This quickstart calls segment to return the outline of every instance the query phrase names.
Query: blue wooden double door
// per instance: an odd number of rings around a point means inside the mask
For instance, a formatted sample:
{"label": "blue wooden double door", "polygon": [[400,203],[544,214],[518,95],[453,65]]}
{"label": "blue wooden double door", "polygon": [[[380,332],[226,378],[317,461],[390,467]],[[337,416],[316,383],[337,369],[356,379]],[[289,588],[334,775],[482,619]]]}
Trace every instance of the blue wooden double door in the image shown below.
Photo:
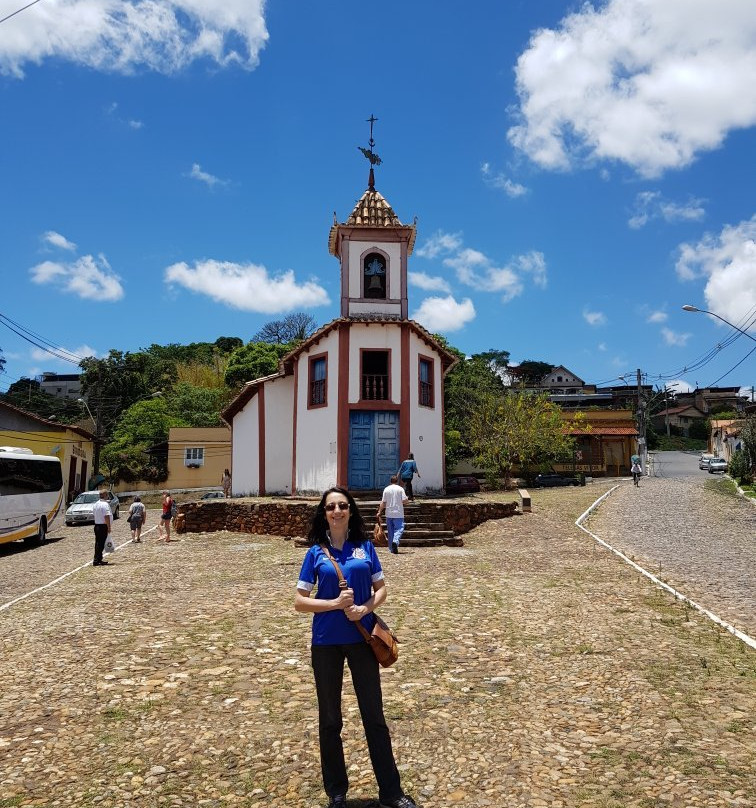
{"label": "blue wooden double door", "polygon": [[395,411],[350,411],[348,478],[348,486],[350,490],[371,490],[382,489],[389,484],[391,475],[396,473],[399,466],[399,413]]}

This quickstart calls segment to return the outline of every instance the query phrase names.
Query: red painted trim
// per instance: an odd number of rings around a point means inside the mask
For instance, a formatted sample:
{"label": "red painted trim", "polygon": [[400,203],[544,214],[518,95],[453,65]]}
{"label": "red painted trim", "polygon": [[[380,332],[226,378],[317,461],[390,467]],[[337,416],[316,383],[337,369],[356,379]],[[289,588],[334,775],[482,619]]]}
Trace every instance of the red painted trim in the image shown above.
{"label": "red painted trim", "polygon": [[297,478],[296,474],[297,460],[297,438],[298,402],[299,358],[294,360],[293,376],[294,374],[294,391],[292,437],[292,455],[291,478],[291,486],[290,490],[293,495],[296,491],[296,486]]}
{"label": "red painted trim", "polygon": [[401,327],[400,350],[401,371],[400,376],[401,393],[400,397],[399,442],[400,458],[406,458],[410,450],[410,405],[410,331],[406,323],[402,323]]}
{"label": "red painted trim", "polygon": [[389,400],[365,400],[357,403],[353,403],[348,406],[350,410],[370,411],[374,410],[379,411],[391,410],[399,412],[396,402]]}
{"label": "red painted trim", "polygon": [[400,251],[400,286],[401,316],[402,320],[408,319],[408,266],[407,245],[407,241],[402,241]]}
{"label": "red painted trim", "polygon": [[259,389],[258,398],[258,424],[259,456],[259,496],[265,496],[265,460],[266,456],[265,435],[265,385],[261,385]]}
{"label": "red painted trim", "polygon": [[346,326],[339,328],[338,356],[338,398],[337,421],[337,485],[346,487],[348,483],[348,463],[350,430],[349,425],[349,404],[348,400],[349,382],[350,327]]}
{"label": "red painted trim", "polygon": [[[309,357],[308,368],[307,406],[307,410],[323,408],[328,406],[328,352],[323,352]],[[320,359],[324,359],[326,364],[326,374],[324,380],[325,384],[324,401],[319,404],[313,404],[311,400],[312,396],[312,385],[314,380],[313,375],[313,364]]]}
{"label": "red painted trim", "polygon": [[[427,409],[435,409],[436,386],[435,375],[435,363],[434,358],[423,354],[418,354],[417,376],[418,390],[418,406],[424,407]],[[421,361],[427,361],[430,365],[430,371],[429,376],[431,388],[430,393],[431,401],[430,405],[425,405],[420,402],[420,385],[421,381],[420,368]]]}

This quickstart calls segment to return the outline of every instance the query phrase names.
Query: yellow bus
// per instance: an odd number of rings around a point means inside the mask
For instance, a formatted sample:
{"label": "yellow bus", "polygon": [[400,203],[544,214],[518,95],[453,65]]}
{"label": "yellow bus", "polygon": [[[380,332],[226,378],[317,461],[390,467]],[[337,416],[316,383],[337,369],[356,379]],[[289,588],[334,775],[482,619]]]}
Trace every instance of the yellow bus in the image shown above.
{"label": "yellow bus", "polygon": [[0,446],[0,544],[20,539],[31,544],[42,544],[63,506],[63,478],[59,457],[36,455],[29,448]]}

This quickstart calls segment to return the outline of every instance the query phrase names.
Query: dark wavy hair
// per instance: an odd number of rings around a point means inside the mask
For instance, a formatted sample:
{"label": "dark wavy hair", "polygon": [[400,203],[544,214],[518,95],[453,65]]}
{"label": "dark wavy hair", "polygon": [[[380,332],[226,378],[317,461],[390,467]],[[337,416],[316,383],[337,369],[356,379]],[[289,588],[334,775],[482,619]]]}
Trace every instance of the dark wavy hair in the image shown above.
{"label": "dark wavy hair", "polygon": [[332,493],[342,494],[348,501],[350,508],[350,514],[348,523],[349,541],[355,545],[359,545],[368,539],[363,518],[360,513],[359,508],[354,498],[347,489],[339,486],[333,486],[324,492],[315,512],[307,539],[309,545],[318,545],[327,540],[328,523],[326,517],[325,505],[327,496]]}

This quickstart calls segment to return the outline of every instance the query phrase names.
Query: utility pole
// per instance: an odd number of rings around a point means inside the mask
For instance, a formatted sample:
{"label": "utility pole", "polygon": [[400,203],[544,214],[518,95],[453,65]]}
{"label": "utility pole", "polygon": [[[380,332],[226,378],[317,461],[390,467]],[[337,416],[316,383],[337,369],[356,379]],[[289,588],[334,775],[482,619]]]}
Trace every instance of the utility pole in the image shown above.
{"label": "utility pole", "polygon": [[665,420],[666,434],[669,439],[670,435],[670,426],[669,415],[668,408],[669,410],[668,401],[668,389],[666,384],[664,389],[665,399]]}
{"label": "utility pole", "polygon": [[637,369],[637,404],[638,440],[638,453],[641,458],[641,465],[643,473],[645,474],[647,465],[646,436],[645,409],[645,401],[643,400],[642,379],[641,369]]}

